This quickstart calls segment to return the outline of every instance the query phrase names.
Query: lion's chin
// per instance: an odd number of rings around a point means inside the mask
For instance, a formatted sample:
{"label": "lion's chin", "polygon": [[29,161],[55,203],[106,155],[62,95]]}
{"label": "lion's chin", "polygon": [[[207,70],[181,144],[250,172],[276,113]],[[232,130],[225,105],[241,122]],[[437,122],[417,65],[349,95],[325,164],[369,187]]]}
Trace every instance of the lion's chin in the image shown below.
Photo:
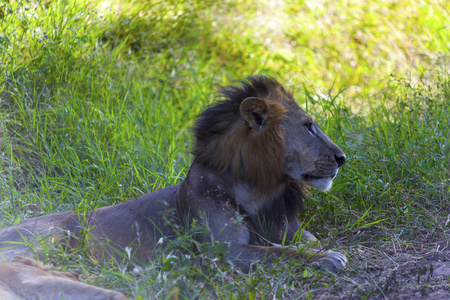
{"label": "lion's chin", "polygon": [[326,178],[314,179],[307,182],[304,182],[307,184],[311,186],[316,188],[321,191],[327,191],[331,189],[333,179],[329,177]]}
{"label": "lion's chin", "polygon": [[310,175],[302,175],[300,181],[305,184],[309,185],[316,188],[321,191],[327,191],[331,189],[333,180],[336,176],[337,174],[337,170],[336,173],[330,176],[324,177],[318,177]]}

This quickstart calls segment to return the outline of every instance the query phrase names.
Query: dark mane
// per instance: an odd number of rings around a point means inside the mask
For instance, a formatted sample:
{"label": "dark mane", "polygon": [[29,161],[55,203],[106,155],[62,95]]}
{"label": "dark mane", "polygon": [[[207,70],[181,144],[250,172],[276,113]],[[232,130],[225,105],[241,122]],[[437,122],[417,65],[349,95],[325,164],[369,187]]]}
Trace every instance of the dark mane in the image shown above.
{"label": "dark mane", "polygon": [[[221,89],[222,100],[217,102],[200,114],[193,131],[196,139],[194,151],[195,161],[207,168],[221,172],[230,172],[235,179],[248,181],[251,185],[264,190],[271,190],[275,184],[281,180],[282,170],[284,162],[284,139],[278,124],[279,120],[283,118],[286,110],[281,101],[293,101],[292,94],[286,91],[281,84],[272,78],[264,76],[253,76],[242,82],[240,86],[229,86]],[[251,130],[240,116],[240,105],[243,100],[250,97],[256,97],[262,99],[268,104],[269,110],[268,126],[256,132]]]}

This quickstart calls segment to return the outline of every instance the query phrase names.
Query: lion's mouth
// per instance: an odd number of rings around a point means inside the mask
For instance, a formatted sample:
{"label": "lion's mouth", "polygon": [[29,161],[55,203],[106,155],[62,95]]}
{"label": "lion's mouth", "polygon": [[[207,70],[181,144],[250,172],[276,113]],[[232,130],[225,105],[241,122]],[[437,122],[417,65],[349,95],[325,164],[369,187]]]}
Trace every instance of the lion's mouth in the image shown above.
{"label": "lion's mouth", "polygon": [[335,170],[335,172],[331,174],[323,176],[319,176],[315,173],[314,175],[310,173],[302,174],[298,177],[295,178],[287,174],[284,175],[287,182],[291,181],[293,182],[297,182],[312,186],[322,191],[327,191],[331,188],[333,179],[335,178],[337,174],[337,170]]}
{"label": "lion's mouth", "polygon": [[336,177],[336,173],[334,173],[328,176],[314,176],[316,175],[306,174],[302,175],[303,179],[306,181],[310,181],[324,179],[334,179]]}

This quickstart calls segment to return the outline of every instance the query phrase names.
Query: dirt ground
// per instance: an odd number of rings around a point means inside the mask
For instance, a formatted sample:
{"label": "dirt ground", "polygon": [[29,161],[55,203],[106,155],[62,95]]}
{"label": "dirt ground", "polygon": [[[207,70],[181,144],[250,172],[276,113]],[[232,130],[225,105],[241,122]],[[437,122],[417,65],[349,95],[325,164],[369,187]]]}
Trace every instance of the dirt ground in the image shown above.
{"label": "dirt ground", "polygon": [[449,230],[445,230],[438,235],[434,232],[433,236],[419,236],[413,241],[398,241],[394,243],[392,239],[380,239],[376,243],[372,237],[366,248],[359,243],[348,252],[351,260],[347,269],[343,273],[344,275],[337,287],[335,295],[326,295],[319,292],[316,295],[318,299],[403,299],[450,299],[450,249]]}
{"label": "dirt ground", "polygon": [[415,254],[414,256],[407,255],[407,261],[399,265],[398,269],[381,272],[380,276],[386,278],[384,289],[385,296],[389,299],[450,299],[450,252],[445,253],[425,253],[422,255]]}

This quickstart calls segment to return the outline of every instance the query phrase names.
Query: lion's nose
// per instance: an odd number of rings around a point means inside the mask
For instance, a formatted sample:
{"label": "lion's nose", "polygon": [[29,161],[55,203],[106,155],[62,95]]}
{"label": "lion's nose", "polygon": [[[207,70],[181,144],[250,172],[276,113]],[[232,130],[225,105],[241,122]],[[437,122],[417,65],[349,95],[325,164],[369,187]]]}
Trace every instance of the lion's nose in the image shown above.
{"label": "lion's nose", "polygon": [[343,154],[335,154],[335,159],[338,165],[338,167],[342,166],[345,163],[346,159],[345,154],[341,153]]}

